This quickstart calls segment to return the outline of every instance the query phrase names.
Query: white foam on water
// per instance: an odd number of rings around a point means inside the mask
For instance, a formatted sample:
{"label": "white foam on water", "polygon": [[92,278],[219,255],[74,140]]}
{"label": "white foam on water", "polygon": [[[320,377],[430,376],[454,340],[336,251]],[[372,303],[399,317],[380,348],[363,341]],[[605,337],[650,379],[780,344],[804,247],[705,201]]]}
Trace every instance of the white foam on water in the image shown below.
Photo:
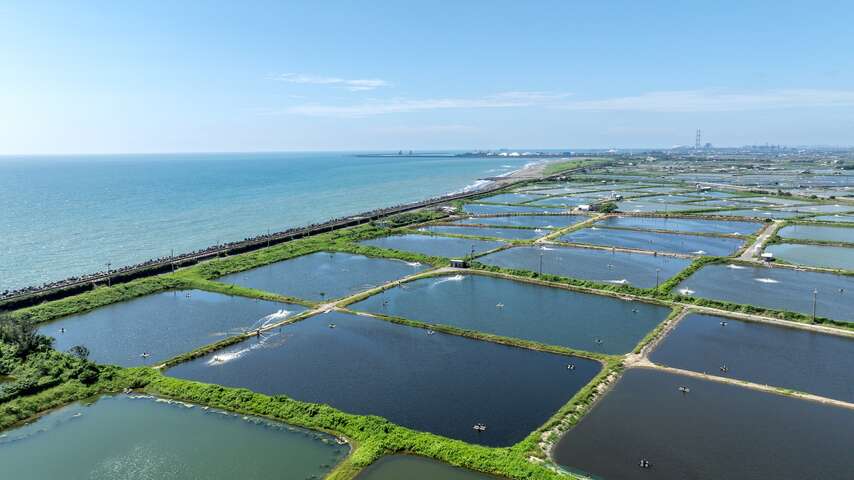
{"label": "white foam on water", "polygon": [[597,227],[592,226],[591,225],[590,230],[599,230],[599,228]]}
{"label": "white foam on water", "polygon": [[696,291],[685,288],[681,288],[683,289],[678,290],[680,294],[685,295],[691,295],[695,293],[695,292]]}
{"label": "white foam on water", "polygon": [[550,248],[545,246],[541,246],[540,249],[540,250],[547,251],[553,251],[557,249],[553,248]]}
{"label": "white foam on water", "polygon": [[618,280],[609,280],[605,281],[608,283],[619,284],[627,284],[629,283],[627,279],[622,279]]}
{"label": "white foam on water", "polygon": [[413,267],[418,267],[422,265],[420,262],[405,262],[408,266]]}
{"label": "white foam on water", "polygon": [[774,279],[768,278],[756,278],[755,280],[761,283],[771,284],[775,284],[780,282],[779,281]]}
{"label": "white foam on water", "polygon": [[221,353],[215,355],[205,363],[209,366],[216,366],[224,364],[237,359],[252,351],[269,346],[277,345],[270,342],[278,337],[279,333],[271,333],[261,337],[259,341],[247,347]]}
{"label": "white foam on water", "polygon": [[702,255],[708,252],[704,251],[705,250],[699,250],[697,251],[692,252],[693,254]]}
{"label": "white foam on water", "polygon": [[256,330],[256,329],[265,327],[269,325],[285,319],[290,316],[292,312],[285,309],[281,309],[277,311],[261,318],[254,323],[251,330]]}
{"label": "white foam on water", "polygon": [[733,264],[729,264],[728,266],[727,264],[727,268],[739,270],[741,269],[745,269],[746,267],[738,265]]}
{"label": "white foam on water", "polygon": [[452,282],[461,281],[464,279],[464,275],[458,274],[451,277],[446,277],[438,280],[434,282],[430,287],[434,287],[442,283],[448,282]]}

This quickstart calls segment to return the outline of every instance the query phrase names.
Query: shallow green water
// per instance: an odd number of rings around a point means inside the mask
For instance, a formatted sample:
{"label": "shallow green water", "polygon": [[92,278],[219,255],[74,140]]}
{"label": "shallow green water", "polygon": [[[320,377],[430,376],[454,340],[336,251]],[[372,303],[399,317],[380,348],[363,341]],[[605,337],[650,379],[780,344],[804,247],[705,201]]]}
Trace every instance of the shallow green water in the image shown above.
{"label": "shallow green water", "polygon": [[815,245],[793,244],[774,244],[766,247],[765,251],[773,253],[775,257],[786,262],[796,264],[828,268],[850,270],[854,270],[854,247],[846,247]]}
{"label": "shallow green water", "polygon": [[854,228],[808,225],[791,225],[785,227],[778,231],[778,235],[782,238],[791,239],[819,240],[820,241],[841,242],[854,243]]}
{"label": "shallow green water", "polygon": [[[82,314],[68,317],[40,326],[39,332],[55,338],[54,348],[64,351],[76,345],[83,345],[91,351],[90,359],[96,362],[126,366],[155,365],[178,355],[237,334],[261,327],[264,323],[274,323],[306,309],[300,305],[265,301],[196,290],[162,292],[107,306]],[[142,353],[149,353],[148,357],[142,357]]]}
{"label": "shallow green water", "polygon": [[621,354],[631,350],[644,335],[664,319],[671,310],[665,307],[641,302],[626,301],[611,297],[584,293],[481,275],[457,275],[420,279],[386,291],[350,306],[352,309],[402,317],[434,324],[444,324],[462,328],[607,354]]}
{"label": "shallow green water", "polygon": [[219,281],[310,300],[327,300],[347,296],[421,271],[429,267],[418,263],[409,263],[392,259],[375,258],[346,253],[318,252],[222,277]]}
{"label": "shallow green water", "polygon": [[473,253],[480,253],[497,248],[505,244],[503,242],[472,239],[467,239],[415,234],[408,234],[404,235],[396,235],[363,241],[362,244],[390,249],[420,253],[425,255],[452,258],[459,258],[467,256]]}
{"label": "shallow green water", "polygon": [[0,438],[0,464],[3,478],[19,480],[70,479],[104,480],[219,479],[225,480],[273,478],[303,479],[324,477],[348,452],[348,445],[338,445],[332,437],[270,421],[243,417],[218,411],[154,401],[150,398],[103,397],[92,405],[74,404],[52,412],[27,425],[5,432]]}
{"label": "shallow green water", "polygon": [[486,480],[499,478],[493,476],[460,468],[454,467],[432,459],[408,455],[391,455],[380,459],[361,472],[355,479],[360,480],[439,480]]}

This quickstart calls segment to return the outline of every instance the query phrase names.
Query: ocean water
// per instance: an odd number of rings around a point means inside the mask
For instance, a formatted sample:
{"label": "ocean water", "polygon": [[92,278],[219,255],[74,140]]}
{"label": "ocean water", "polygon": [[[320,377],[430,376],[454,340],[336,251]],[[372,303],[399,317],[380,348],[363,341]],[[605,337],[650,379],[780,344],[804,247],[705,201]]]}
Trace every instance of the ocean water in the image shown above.
{"label": "ocean water", "polygon": [[307,224],[457,191],[478,183],[479,178],[505,174],[523,167],[526,159],[390,157],[358,157],[350,153],[263,153],[259,154],[191,154],[13,157],[0,157],[0,291],[52,281],[105,269],[106,261],[116,267],[169,255],[172,248],[177,254],[224,242]]}

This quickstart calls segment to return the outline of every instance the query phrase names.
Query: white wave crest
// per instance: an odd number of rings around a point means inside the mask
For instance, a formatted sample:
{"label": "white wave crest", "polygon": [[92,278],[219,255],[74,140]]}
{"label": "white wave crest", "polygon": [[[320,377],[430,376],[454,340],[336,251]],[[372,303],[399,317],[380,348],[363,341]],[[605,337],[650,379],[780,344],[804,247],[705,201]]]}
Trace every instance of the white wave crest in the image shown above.
{"label": "white wave crest", "polygon": [[695,293],[695,291],[687,288],[681,288],[683,289],[679,289],[678,292],[683,295],[691,295]]}
{"label": "white wave crest", "polygon": [[433,287],[446,282],[452,282],[461,281],[464,279],[464,275],[459,274],[452,276],[443,278],[436,281],[430,286]]}
{"label": "white wave crest", "polygon": [[738,265],[733,264],[729,264],[728,266],[727,264],[727,268],[739,270],[741,269],[745,269],[746,267]]}

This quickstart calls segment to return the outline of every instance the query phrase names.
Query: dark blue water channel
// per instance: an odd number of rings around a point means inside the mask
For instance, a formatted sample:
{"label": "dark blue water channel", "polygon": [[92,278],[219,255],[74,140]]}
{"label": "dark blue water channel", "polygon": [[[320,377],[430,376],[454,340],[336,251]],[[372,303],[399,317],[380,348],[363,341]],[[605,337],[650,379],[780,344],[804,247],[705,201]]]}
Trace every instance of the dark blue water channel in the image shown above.
{"label": "dark blue water channel", "polygon": [[[825,334],[799,329],[699,314],[685,316],[649,357],[653,362],[677,368],[723,376],[802,391],[854,403],[854,378],[851,371],[854,364],[854,338]],[[727,365],[727,372],[720,372],[721,365]]]}
{"label": "dark blue water channel", "polygon": [[813,310],[814,290],[817,316],[850,322],[854,322],[854,276],[804,271],[780,267],[775,268],[734,265],[707,265],[678,285],[676,291],[681,294],[726,301],[742,304],[750,304],[772,309],[785,310],[811,315]]}
{"label": "dark blue water channel", "polygon": [[[675,375],[646,369],[629,369],[617,384],[556,446],[553,457],[559,464],[607,479],[645,479],[668,480],[705,479],[751,480],[760,479],[850,479],[854,463],[850,453],[854,445],[854,411],[780,395],[756,391],[737,386]],[[648,469],[639,468],[640,459],[647,459],[652,466]],[[690,393],[682,394],[678,386],[688,386]]]}
{"label": "dark blue water channel", "polygon": [[704,236],[670,233],[663,233],[616,229],[600,228],[584,228],[559,237],[559,241],[625,248],[629,248],[662,252],[686,254],[720,256],[727,256],[735,252],[743,243],[742,239],[733,238]]}
{"label": "dark blue water channel", "polygon": [[[349,413],[380,415],[401,425],[479,444],[498,446],[514,444],[536,429],[597,374],[601,367],[596,361],[517,348],[399,325],[368,317],[330,312],[283,327],[280,333],[245,342],[223,352],[217,352],[170,369],[168,375],[234,387],[243,387],[267,394],[284,394],[303,401],[326,403]],[[485,423],[487,431],[478,433],[472,427],[477,423]],[[571,363],[577,367],[573,370],[566,368]]]}
{"label": "dark blue water channel", "polygon": [[643,288],[654,288],[657,282],[663,282],[675,275],[690,264],[690,260],[665,256],[654,256],[650,254],[622,252],[587,248],[542,246],[538,247],[515,247],[487,255],[477,260],[483,263],[513,269],[518,269],[539,272],[542,258],[542,273],[617,284],[628,284]]}
{"label": "dark blue water channel", "polygon": [[429,267],[418,263],[408,263],[398,260],[374,258],[346,253],[318,252],[222,277],[219,281],[294,297],[319,301],[347,296],[421,271]]}
{"label": "dark blue water channel", "polygon": [[630,351],[645,334],[660,323],[671,311],[666,307],[640,302],[627,301],[612,297],[576,292],[569,290],[480,275],[456,275],[420,279],[373,296],[350,307],[354,309],[407,318],[435,324],[445,324],[462,328],[607,354],[621,354]]}
{"label": "dark blue water channel", "polygon": [[[271,302],[194,290],[163,292],[103,307],[84,314],[71,316],[41,326],[39,331],[55,338],[55,348],[64,351],[76,345],[86,346],[91,352],[90,359],[96,362],[126,366],[155,365],[175,356],[233,335],[259,327],[264,323],[280,321],[306,309],[299,305]],[[146,352],[151,355],[146,358],[140,356]]]}
{"label": "dark blue water channel", "polygon": [[383,248],[420,253],[424,255],[454,258],[469,256],[472,252],[476,254],[497,248],[506,244],[501,242],[472,239],[464,239],[429,235],[407,234],[405,235],[397,235],[368,240],[359,243]]}

